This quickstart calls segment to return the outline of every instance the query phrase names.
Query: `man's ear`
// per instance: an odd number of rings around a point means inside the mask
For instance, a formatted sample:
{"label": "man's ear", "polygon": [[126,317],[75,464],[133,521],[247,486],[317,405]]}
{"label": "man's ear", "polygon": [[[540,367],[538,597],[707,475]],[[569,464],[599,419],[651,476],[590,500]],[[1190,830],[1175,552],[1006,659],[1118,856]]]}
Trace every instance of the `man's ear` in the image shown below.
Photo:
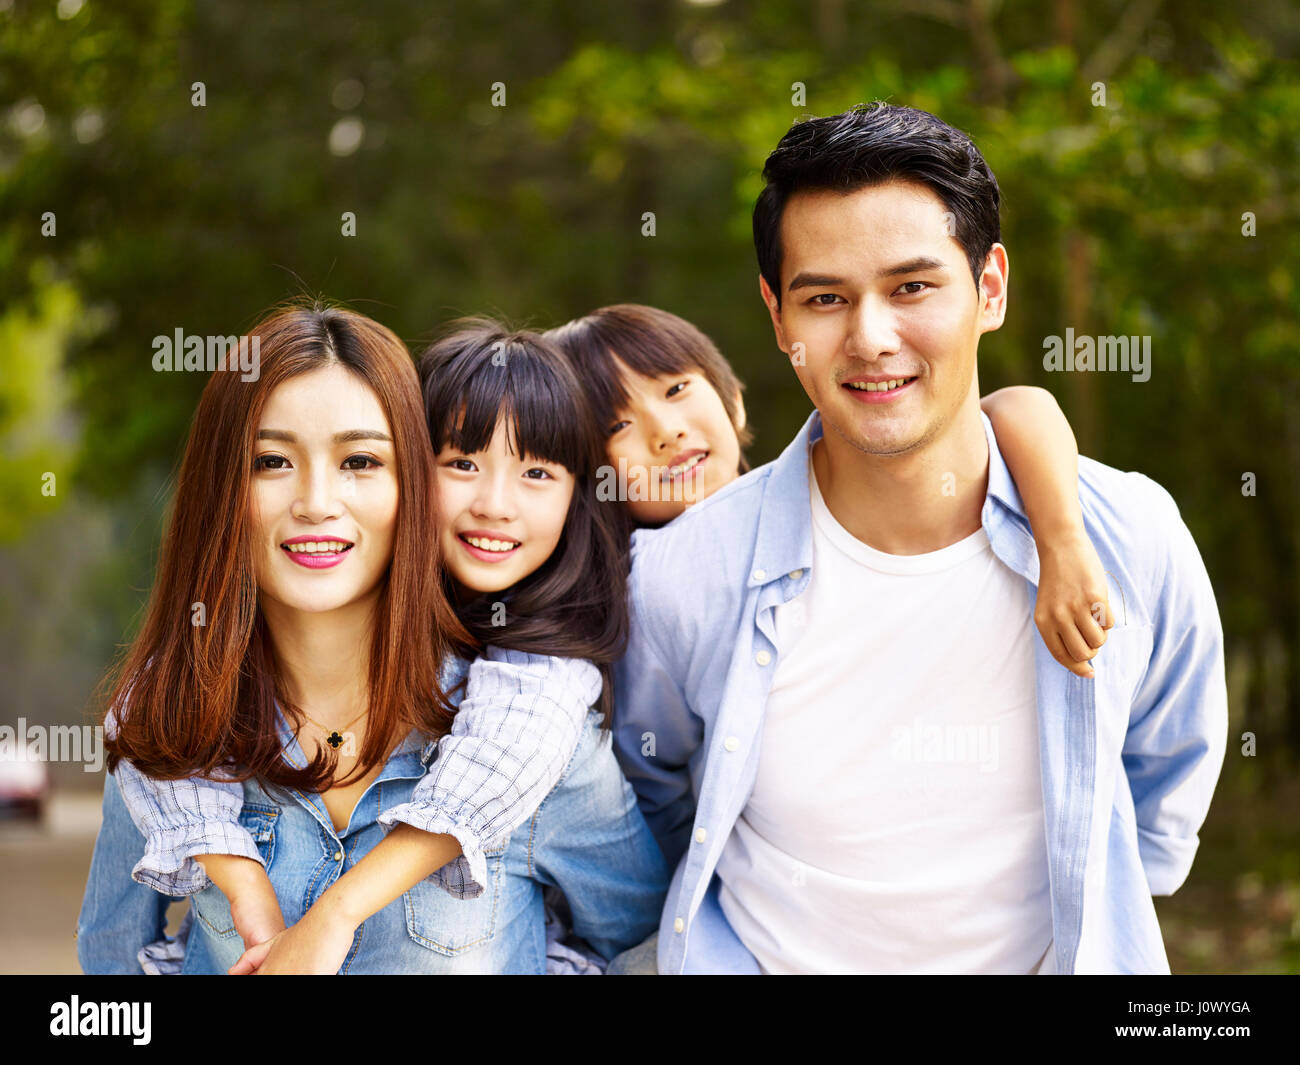
{"label": "man's ear", "polygon": [[788,353],[788,348],[781,320],[781,312],[776,296],[772,291],[766,280],[760,273],[759,279],[760,285],[760,293],[768,309],[773,325],[777,343],[781,351]]}
{"label": "man's ear", "polygon": [[987,256],[979,287],[980,307],[980,334],[996,330],[1003,324],[1006,311],[1009,279],[1009,261],[1005,247],[1000,243],[995,243]]}

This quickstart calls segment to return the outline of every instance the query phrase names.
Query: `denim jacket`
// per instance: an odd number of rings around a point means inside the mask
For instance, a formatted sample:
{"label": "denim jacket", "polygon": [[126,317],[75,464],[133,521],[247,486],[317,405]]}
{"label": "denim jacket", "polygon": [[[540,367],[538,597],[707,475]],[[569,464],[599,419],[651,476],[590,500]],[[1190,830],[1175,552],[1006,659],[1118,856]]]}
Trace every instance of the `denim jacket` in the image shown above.
{"label": "denim jacket", "polygon": [[[639,942],[655,928],[666,888],[668,870],[599,726],[599,714],[590,712],[581,728],[578,742],[552,791],[520,826],[482,849],[482,887],[475,897],[456,897],[435,878],[425,879],[361,925],[340,973],[542,973],[547,971],[542,889],[550,885],[564,892],[572,913],[573,930],[606,959]],[[337,832],[318,795],[273,794],[254,781],[244,781],[237,820],[266,866],[287,925],[296,922],[326,889],[384,838],[379,814],[411,802],[435,751],[413,732],[395,751],[357,803],[347,829]],[[141,972],[137,951],[159,938],[169,896],[131,878],[147,842],[132,820],[112,775],[106,783],[103,824],[96,845],[78,929],[78,955],[86,973]],[[208,881],[191,896],[195,920],[185,952],[184,973],[223,973],[244,951],[223,893]],[[304,765],[306,758],[282,721],[286,759]]]}
{"label": "denim jacket", "polygon": [[[1056,973],[1169,972],[1152,896],[1172,894],[1188,874],[1226,749],[1227,707],[1222,630],[1204,563],[1168,492],[1147,478],[1080,458],[1078,487],[1086,528],[1112,581],[1110,603],[1117,622],[1095,662],[1096,678],[1080,679],[1055,662],[1041,640],[1035,640],[1036,691]],[[758,972],[757,963],[727,922],[718,900],[717,860],[754,787],[767,697],[778,658],[773,611],[807,589],[813,562],[807,456],[823,427],[816,411],[780,457],[729,485],[662,528],[635,533],[629,592],[634,621],[628,651],[616,669],[615,749],[653,830],[675,870],[657,939],[659,972]],[[1024,508],[985,416],[990,469],[981,520],[996,556],[1033,587],[1039,580],[1038,559]]]}

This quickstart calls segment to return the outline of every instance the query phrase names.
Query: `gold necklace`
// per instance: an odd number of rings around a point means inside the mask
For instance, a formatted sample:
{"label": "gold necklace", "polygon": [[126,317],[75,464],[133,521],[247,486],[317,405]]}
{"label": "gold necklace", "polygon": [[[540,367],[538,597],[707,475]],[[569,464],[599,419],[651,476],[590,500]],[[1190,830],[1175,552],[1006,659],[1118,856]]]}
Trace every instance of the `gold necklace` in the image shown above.
{"label": "gold necklace", "polygon": [[[345,743],[345,737],[337,730],[331,730],[322,725],[301,709],[304,717],[327,734],[325,740],[335,751]],[[368,710],[363,712],[343,727],[345,731],[367,714]]]}

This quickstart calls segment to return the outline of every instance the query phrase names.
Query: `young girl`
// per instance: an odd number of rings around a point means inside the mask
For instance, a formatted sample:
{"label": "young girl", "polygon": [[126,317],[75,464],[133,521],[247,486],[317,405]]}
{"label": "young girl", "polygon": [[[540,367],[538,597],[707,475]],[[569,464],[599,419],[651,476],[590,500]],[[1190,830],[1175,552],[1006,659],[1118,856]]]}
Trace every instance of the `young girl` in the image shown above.
{"label": "young girl", "polygon": [[[577,384],[561,358],[537,338],[476,321],[434,347],[424,363],[430,424],[439,453],[434,474],[411,365],[400,342],[379,325],[343,311],[285,311],[262,324],[262,376],[250,390],[214,376],[205,393],[183,467],[176,508],[150,615],[114,690],[110,754],[129,809],[148,842],[133,877],[171,896],[191,894],[197,919],[185,951],[184,971],[545,971],[541,889],[562,888],[572,909],[574,930],[606,958],[640,939],[656,925],[667,869],[599,730],[602,677],[625,640],[624,553],[596,502],[590,474],[599,451]],[[122,866],[121,805],[106,792],[105,821],[92,869],[78,942],[88,972],[113,966],[123,947],[139,946],[140,905],[122,906],[138,927],[119,929],[110,903],[126,896],[123,884],[96,878]],[[193,639],[171,619],[178,605],[209,592],[227,623]],[[188,565],[179,530],[230,528],[210,566]],[[448,645],[461,654],[446,656],[442,692],[428,667]],[[460,605],[463,625],[445,607],[438,575]],[[224,457],[252,451],[243,474]],[[445,504],[432,509],[434,481]]]}
{"label": "young girl", "polygon": [[[641,304],[607,306],[545,333],[574,363],[600,425],[606,428],[606,460],[642,490],[627,493],[626,509],[633,524],[658,527],[749,471],[743,451],[750,441],[739,379],[711,340],[695,326],[671,313]],[[981,405],[993,424],[1000,449],[1020,491],[1034,532],[1042,569],[1034,620],[1055,660],[1081,677],[1094,675],[1089,663],[1103,644],[1110,620],[1106,582],[1099,558],[1085,532],[1077,491],[1077,446],[1069,426],[1051,394],[1039,388],[1011,386],[983,398]]]}

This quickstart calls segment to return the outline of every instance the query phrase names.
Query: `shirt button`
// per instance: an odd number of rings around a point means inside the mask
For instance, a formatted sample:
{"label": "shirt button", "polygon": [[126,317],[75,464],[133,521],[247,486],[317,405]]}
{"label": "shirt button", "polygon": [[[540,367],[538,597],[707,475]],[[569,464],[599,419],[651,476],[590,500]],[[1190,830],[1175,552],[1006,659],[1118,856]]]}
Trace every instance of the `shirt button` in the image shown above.
{"label": "shirt button", "polygon": [[334,853],[333,858],[334,861],[338,862],[342,861],[344,856],[343,852],[340,850]]}
{"label": "shirt button", "polygon": [[797,569],[789,574],[789,577],[794,580],[799,580],[803,575],[803,569]]}
{"label": "shirt button", "polygon": [[684,922],[682,918],[679,917],[674,920],[673,928],[675,933],[682,933],[684,929]]}
{"label": "shirt button", "polygon": [[771,658],[770,654],[765,650],[761,650],[755,656],[757,664],[761,666],[765,666],[770,663]]}
{"label": "shirt button", "polygon": [[696,842],[701,843],[705,842],[707,837],[707,833],[705,829],[701,827],[696,830],[695,837]]}
{"label": "shirt button", "polygon": [[753,574],[754,579],[758,581],[764,581],[766,576],[765,570],[761,569],[756,569]]}
{"label": "shirt button", "polygon": [[732,752],[738,750],[739,742],[735,736],[728,736],[724,742],[724,746],[727,751]]}

